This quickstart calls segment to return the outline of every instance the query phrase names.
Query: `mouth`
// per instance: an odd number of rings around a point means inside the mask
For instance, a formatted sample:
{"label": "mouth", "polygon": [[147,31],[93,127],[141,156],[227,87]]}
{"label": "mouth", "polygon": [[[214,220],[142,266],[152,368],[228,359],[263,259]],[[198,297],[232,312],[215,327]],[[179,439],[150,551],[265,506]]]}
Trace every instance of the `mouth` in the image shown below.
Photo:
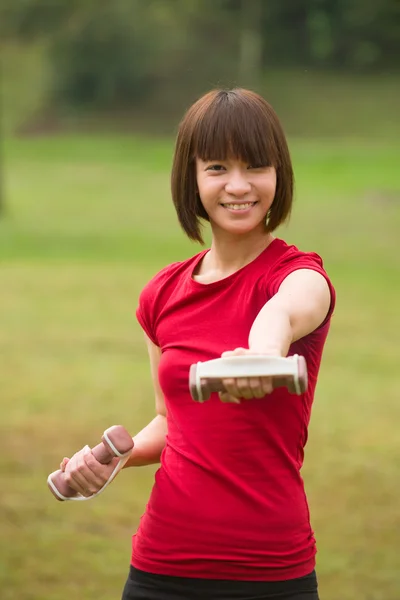
{"label": "mouth", "polygon": [[239,212],[248,210],[258,204],[258,200],[254,202],[250,202],[232,203],[221,203],[221,206],[227,209]]}

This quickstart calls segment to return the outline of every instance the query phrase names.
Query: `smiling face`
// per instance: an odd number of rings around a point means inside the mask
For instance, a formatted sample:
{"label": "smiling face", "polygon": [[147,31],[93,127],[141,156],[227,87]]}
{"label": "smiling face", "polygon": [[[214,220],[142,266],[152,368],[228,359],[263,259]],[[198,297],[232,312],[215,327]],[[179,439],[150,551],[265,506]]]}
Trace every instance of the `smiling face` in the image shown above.
{"label": "smiling face", "polygon": [[192,105],[180,123],[176,143],[171,178],[172,197],[181,226],[189,238],[203,243],[201,229],[204,221],[210,221],[215,233],[219,228],[230,232],[244,233],[256,228],[264,232],[272,232],[289,218],[293,196],[293,173],[290,155],[285,136],[278,118],[272,107],[259,95],[248,90],[237,88],[232,90],[212,90]]}
{"label": "smiling face", "polygon": [[223,231],[233,234],[246,234],[256,230],[265,231],[267,214],[271,207],[275,196],[276,186],[276,171],[274,167],[262,165],[250,165],[239,159],[231,158],[221,161],[204,160],[196,158],[196,178],[200,199],[214,232]]}

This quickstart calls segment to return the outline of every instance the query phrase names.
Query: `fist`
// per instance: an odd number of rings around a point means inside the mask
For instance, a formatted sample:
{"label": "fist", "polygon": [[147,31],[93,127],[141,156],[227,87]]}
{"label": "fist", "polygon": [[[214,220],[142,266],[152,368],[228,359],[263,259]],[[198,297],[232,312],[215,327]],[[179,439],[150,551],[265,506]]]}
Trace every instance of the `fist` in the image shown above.
{"label": "fist", "polygon": [[[223,379],[223,383],[226,391],[219,393],[221,401],[227,403],[235,403],[239,404],[243,401],[250,400],[254,398],[261,398],[273,391],[272,377],[239,377],[235,378]],[[261,355],[280,356],[281,354],[278,350],[274,349],[258,352],[243,348],[238,348],[232,351],[223,352],[222,357],[226,357],[244,355],[252,356],[257,355]]]}
{"label": "fist", "polygon": [[109,464],[104,465],[97,461],[87,445],[83,449],[73,455],[70,459],[65,457],[61,463],[60,468],[64,473],[66,483],[77,492],[85,497],[89,497],[96,493],[105,485],[119,461],[118,457],[113,458]]}

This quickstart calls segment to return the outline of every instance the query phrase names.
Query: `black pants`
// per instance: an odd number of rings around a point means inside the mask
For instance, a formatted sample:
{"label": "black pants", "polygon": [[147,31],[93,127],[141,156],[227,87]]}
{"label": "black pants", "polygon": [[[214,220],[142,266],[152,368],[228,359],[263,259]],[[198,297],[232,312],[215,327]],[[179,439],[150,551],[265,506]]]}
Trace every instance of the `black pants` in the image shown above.
{"label": "black pants", "polygon": [[150,574],[131,567],[129,575],[123,593],[122,600],[319,600],[317,580],[315,571],[304,577],[285,581],[263,582],[201,579],[197,578],[184,578]]}

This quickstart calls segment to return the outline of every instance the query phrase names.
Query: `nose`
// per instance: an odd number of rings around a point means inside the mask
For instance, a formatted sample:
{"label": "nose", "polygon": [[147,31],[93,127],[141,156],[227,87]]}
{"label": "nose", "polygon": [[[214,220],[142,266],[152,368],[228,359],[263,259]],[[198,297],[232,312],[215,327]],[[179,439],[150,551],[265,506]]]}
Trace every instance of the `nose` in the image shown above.
{"label": "nose", "polygon": [[233,169],[229,174],[225,187],[226,192],[231,195],[239,197],[243,196],[251,191],[251,185],[248,179],[247,174],[247,169],[245,172],[241,169]]}

